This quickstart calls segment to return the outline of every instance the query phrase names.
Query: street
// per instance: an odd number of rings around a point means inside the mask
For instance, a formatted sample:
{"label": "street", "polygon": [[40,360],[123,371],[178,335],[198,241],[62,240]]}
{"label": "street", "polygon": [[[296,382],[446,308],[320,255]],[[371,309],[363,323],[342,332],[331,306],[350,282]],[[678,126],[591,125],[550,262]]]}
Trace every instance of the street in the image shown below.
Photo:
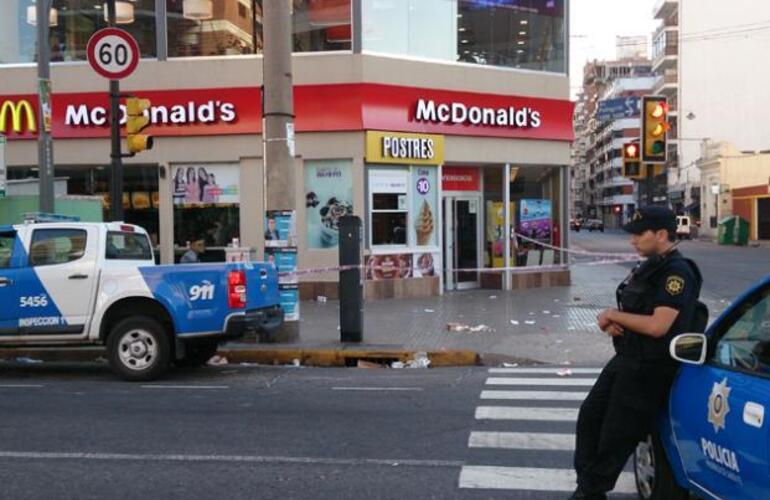
{"label": "street", "polygon": [[[525,369],[494,369],[386,370],[241,367],[178,371],[162,382],[140,385],[117,382],[107,370],[96,366],[2,366],[0,429],[0,478],[4,498],[95,498],[258,498],[327,499],[381,498],[560,499],[574,486],[571,458],[576,410],[596,371],[560,378],[554,367],[531,373]],[[618,485],[624,492],[633,491],[632,477],[625,473]]]}

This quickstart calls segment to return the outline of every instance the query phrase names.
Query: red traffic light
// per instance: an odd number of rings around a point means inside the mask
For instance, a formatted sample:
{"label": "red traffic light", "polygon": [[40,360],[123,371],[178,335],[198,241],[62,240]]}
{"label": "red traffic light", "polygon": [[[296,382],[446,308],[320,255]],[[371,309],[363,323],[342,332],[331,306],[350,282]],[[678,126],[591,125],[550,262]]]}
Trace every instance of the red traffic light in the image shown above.
{"label": "red traffic light", "polygon": [[657,119],[663,118],[667,115],[669,111],[669,107],[667,102],[656,102],[653,108],[650,112],[650,116]]}
{"label": "red traffic light", "polygon": [[624,159],[638,159],[639,155],[639,147],[635,144],[626,144],[624,147]]}
{"label": "red traffic light", "polygon": [[613,209],[613,210],[615,214],[619,214],[621,211],[621,207],[619,206],[615,206]]}

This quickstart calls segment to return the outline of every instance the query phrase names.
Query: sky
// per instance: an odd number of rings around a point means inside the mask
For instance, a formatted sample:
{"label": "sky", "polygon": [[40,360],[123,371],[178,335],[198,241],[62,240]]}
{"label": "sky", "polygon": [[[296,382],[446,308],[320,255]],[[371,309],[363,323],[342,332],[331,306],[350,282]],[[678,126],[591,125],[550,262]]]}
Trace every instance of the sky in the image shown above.
{"label": "sky", "polygon": [[644,35],[650,36],[659,22],[653,18],[652,12],[657,0],[570,0],[570,64],[571,94],[573,98],[581,87],[583,66],[587,60],[615,59],[615,36]]}

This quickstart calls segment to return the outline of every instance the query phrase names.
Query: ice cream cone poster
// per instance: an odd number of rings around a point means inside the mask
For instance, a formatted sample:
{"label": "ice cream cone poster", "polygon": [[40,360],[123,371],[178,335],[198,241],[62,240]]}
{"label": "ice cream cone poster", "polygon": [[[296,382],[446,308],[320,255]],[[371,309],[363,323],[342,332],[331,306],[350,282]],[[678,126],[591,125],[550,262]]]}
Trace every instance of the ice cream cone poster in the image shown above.
{"label": "ice cream cone poster", "polygon": [[412,196],[411,215],[410,219],[414,245],[419,246],[438,246],[437,229],[437,219],[438,215],[437,206],[437,167],[413,167],[412,172]]}
{"label": "ice cream cone poster", "polygon": [[310,161],[305,163],[305,192],[307,240],[308,248],[314,249],[337,248],[339,240],[339,219],[346,215],[353,215],[353,197],[351,160],[325,160],[323,161]]}

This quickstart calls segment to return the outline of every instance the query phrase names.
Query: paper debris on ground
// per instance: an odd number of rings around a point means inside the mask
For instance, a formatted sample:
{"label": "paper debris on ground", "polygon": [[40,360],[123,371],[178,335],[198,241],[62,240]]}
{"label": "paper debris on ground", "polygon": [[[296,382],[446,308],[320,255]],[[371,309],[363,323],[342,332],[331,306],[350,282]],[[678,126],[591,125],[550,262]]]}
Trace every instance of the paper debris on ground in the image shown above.
{"label": "paper debris on ground", "polygon": [[561,316],[557,314],[556,314],[551,317],[555,318],[560,318]]}
{"label": "paper debris on ground", "polygon": [[376,369],[383,368],[383,365],[376,363],[363,360],[358,360],[357,363],[357,367],[359,368],[370,369]]}
{"label": "paper debris on ground", "polygon": [[571,376],[573,373],[571,369],[565,368],[567,369],[559,369],[556,373],[559,377]]}
{"label": "paper debris on ground", "polygon": [[317,302],[320,303],[326,303],[327,301],[327,297],[325,296],[319,295],[317,298]]}
{"label": "paper debris on ground", "polygon": [[550,314],[552,313],[548,310],[543,310],[542,313],[546,315]]}
{"label": "paper debris on ground", "polygon": [[525,321],[525,324],[529,325],[533,325],[536,324],[536,321],[532,320],[529,320]]}
{"label": "paper debris on ground", "polygon": [[515,368],[519,366],[519,364],[517,363],[513,363],[503,362],[502,365],[503,367],[508,368]]}
{"label": "paper debris on ground", "polygon": [[42,363],[42,360],[32,358],[28,357],[17,357],[16,360],[17,362],[31,364],[38,363]]}
{"label": "paper debris on ground", "polygon": [[432,309],[424,309],[424,312],[427,313],[433,313],[436,311]]}
{"label": "paper debris on ground", "polygon": [[495,295],[491,295],[490,294],[489,299],[496,299],[499,298]]}
{"label": "paper debris on ground", "polygon": [[396,361],[391,363],[391,368],[396,369],[401,369],[405,368],[405,363],[398,361]]}
{"label": "paper debris on ground", "polygon": [[405,367],[412,368],[428,368],[431,363],[426,352],[418,352],[414,354],[414,359],[407,362]]}
{"label": "paper debris on ground", "polygon": [[519,325],[520,323],[519,321],[515,320],[510,320],[510,323],[513,325]]}
{"label": "paper debris on ground", "polygon": [[296,367],[300,367],[301,365],[301,363],[299,359],[296,358],[292,360],[292,366]]}
{"label": "paper debris on ground", "polygon": [[214,355],[207,361],[207,365],[212,366],[218,366],[227,365],[228,361],[226,357],[218,355]]}
{"label": "paper debris on ground", "polygon": [[447,331],[456,332],[468,332],[472,333],[485,332],[490,332],[495,330],[490,327],[483,324],[475,326],[471,326],[466,324],[460,323],[447,323],[446,327]]}

